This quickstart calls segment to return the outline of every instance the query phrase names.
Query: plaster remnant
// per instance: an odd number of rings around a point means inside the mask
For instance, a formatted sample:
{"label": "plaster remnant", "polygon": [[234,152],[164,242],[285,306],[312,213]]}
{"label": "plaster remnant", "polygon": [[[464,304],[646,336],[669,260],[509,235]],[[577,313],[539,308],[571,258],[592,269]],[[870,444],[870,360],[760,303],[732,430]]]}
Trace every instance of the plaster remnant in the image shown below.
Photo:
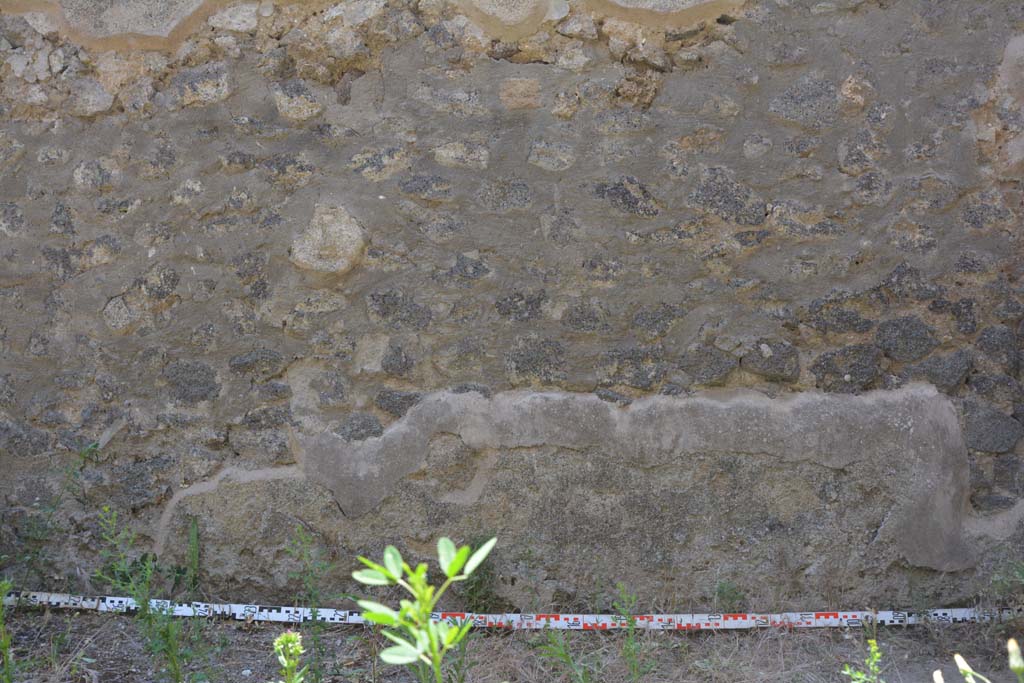
{"label": "plaster remnant", "polygon": [[747,0],[585,0],[585,5],[599,14],[622,18],[656,28],[674,27],[679,28],[696,26],[703,22],[713,22],[725,15],[733,18],[744,6]]}
{"label": "plaster remnant", "polygon": [[[852,396],[805,393],[792,398],[772,399],[749,391],[709,393],[686,398],[658,396],[636,401],[623,410],[592,395],[551,392],[506,392],[486,399],[477,394],[436,393],[425,397],[381,434],[353,443],[332,430],[313,437],[298,436],[307,478],[326,484],[349,517],[362,517],[381,506],[402,480],[427,467],[430,438],[439,433],[455,434],[474,450],[501,449],[505,455],[494,467],[512,466],[513,449],[550,447],[585,453],[594,463],[611,457],[627,468],[649,473],[686,472],[702,457],[756,459],[767,469],[778,463],[810,463],[832,470],[878,470],[877,484],[892,493],[884,495],[890,509],[876,536],[890,544],[911,564],[948,572],[972,566],[974,560],[963,531],[969,485],[965,447],[952,403],[928,385],[912,385],[901,390]],[[498,505],[505,494],[493,493],[489,503]],[[563,467],[553,460],[545,467]],[[537,495],[559,495],[538,490]]]}
{"label": "plaster remnant", "polygon": [[544,22],[552,8],[550,0],[458,0],[458,6],[475,22],[489,34],[503,40],[515,40],[530,35]]}

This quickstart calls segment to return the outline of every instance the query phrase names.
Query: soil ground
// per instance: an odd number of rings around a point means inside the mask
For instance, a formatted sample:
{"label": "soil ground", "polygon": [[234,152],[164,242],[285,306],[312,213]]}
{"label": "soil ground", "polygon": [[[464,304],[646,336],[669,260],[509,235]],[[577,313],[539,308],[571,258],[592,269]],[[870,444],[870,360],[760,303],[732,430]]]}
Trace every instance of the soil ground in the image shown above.
{"label": "soil ground", "polygon": [[[816,682],[849,681],[840,673],[845,664],[861,666],[865,657],[867,632],[836,630],[729,632],[686,634],[665,632],[640,634],[641,656],[651,669],[639,679],[642,683],[711,682]],[[160,660],[149,653],[137,621],[125,616],[62,612],[19,611],[7,616],[19,673],[15,680],[45,683],[144,683],[168,680]],[[583,683],[626,683],[632,680],[622,653],[625,638],[623,633],[569,633],[567,646],[578,664],[591,673],[588,679],[571,676],[565,669],[541,656],[548,635],[537,631],[475,634],[467,649],[462,683]],[[884,628],[877,633],[887,683],[929,683],[933,669],[943,669],[947,682],[960,681],[952,661],[957,651],[995,683],[1016,681],[1006,668],[1005,639],[1024,635],[1024,623],[1008,625],[966,625],[939,627]],[[284,630],[284,626],[226,621],[198,622],[192,619],[183,625],[181,644],[193,656],[188,668],[193,681],[260,683],[277,680],[277,663],[272,651],[273,639]],[[314,640],[321,642],[320,682],[406,683],[414,679],[403,669],[379,664],[375,654],[389,643],[367,628],[356,626],[323,626],[317,634],[307,626],[303,633],[309,661]]]}

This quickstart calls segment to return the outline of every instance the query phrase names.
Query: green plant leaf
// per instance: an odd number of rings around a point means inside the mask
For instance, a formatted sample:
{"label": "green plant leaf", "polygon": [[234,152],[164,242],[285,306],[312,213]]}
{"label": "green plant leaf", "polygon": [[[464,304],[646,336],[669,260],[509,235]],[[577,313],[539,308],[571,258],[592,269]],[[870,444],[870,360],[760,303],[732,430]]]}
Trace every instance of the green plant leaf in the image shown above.
{"label": "green plant leaf", "polygon": [[450,563],[447,572],[447,576],[450,578],[455,578],[463,568],[471,553],[471,548],[468,546],[462,546],[457,551],[454,557]]}
{"label": "green plant leaf", "polygon": [[421,651],[417,647],[408,641],[394,633],[389,631],[382,631],[382,635],[396,644],[400,646],[405,646],[417,651]]}
{"label": "green plant leaf", "polygon": [[393,546],[390,545],[386,547],[383,557],[384,564],[389,573],[396,578],[402,576],[402,558],[398,550]]}
{"label": "green plant leaf", "polygon": [[359,582],[368,585],[380,586],[391,585],[393,581],[378,570],[370,569],[356,571],[352,573],[353,578]]}
{"label": "green plant leaf", "polygon": [[474,552],[466,563],[463,573],[469,575],[483,562],[497,543],[497,538],[492,538]]}
{"label": "green plant leaf", "polygon": [[454,544],[448,537],[440,537],[437,543],[438,558],[440,567],[443,573],[449,578],[454,575],[450,570],[450,565],[456,554],[456,549]]}
{"label": "green plant leaf", "polygon": [[369,612],[369,611],[362,614],[363,619],[369,622],[376,623],[385,626],[394,627],[398,626],[398,619],[393,613],[377,612]]}
{"label": "green plant leaf", "polygon": [[357,603],[361,609],[367,612],[374,612],[390,614],[395,617],[397,617],[397,613],[389,607],[380,603],[370,600],[357,600]]}
{"label": "green plant leaf", "polygon": [[379,572],[385,576],[394,579],[399,578],[400,574],[397,576],[393,575],[387,567],[376,563],[364,557],[360,556],[357,559],[369,568]]}
{"label": "green plant leaf", "polygon": [[401,665],[413,663],[419,660],[419,652],[410,645],[406,644],[389,647],[380,652],[380,656],[381,660],[389,664]]}
{"label": "green plant leaf", "polygon": [[1024,661],[1019,644],[1015,639],[1010,638],[1007,643],[1009,666],[1010,670],[1019,676],[1024,673]]}

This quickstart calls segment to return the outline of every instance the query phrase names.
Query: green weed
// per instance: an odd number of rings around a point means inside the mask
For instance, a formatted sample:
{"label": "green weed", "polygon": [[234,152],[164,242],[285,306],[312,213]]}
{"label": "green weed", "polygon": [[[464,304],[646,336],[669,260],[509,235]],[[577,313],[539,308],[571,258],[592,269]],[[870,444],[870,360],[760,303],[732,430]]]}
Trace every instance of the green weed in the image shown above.
{"label": "green weed", "polygon": [[187,564],[186,569],[186,587],[189,597],[194,599],[198,595],[199,589],[200,549],[200,544],[198,523],[195,518],[191,518],[189,523],[188,542]]}
{"label": "green weed", "polygon": [[464,602],[467,610],[474,613],[502,613],[511,609],[509,603],[497,594],[496,589],[497,578],[490,566],[482,566],[462,584],[457,592]]}
{"label": "green weed", "polygon": [[46,548],[60,530],[57,518],[57,513],[66,499],[70,497],[80,501],[84,500],[84,490],[81,474],[86,465],[101,462],[99,444],[94,442],[89,444],[78,451],[74,461],[63,467],[63,481],[56,495],[36,511],[26,516],[19,531],[23,550],[16,559],[22,566],[21,582],[26,585],[30,584],[32,576],[43,580],[47,575],[44,561]]}
{"label": "green weed", "polygon": [[852,683],[886,683],[881,677],[881,661],[882,655],[875,639],[872,638],[867,640],[869,651],[868,656],[864,663],[866,670],[855,669],[849,665],[845,665],[841,673],[850,678]]}
{"label": "green weed", "polygon": [[561,631],[549,630],[546,635],[547,643],[539,647],[541,657],[552,662],[568,674],[573,683],[594,683],[599,672],[592,666],[579,661],[571,653],[565,633]]}
{"label": "green weed", "polygon": [[301,655],[306,653],[302,646],[301,634],[293,631],[287,631],[276,638],[274,642],[274,650],[280,664],[282,680],[278,683],[304,683],[306,674],[308,670],[308,665],[299,669]]}
{"label": "green weed", "polygon": [[716,583],[714,594],[714,602],[716,610],[720,612],[730,613],[739,611],[742,606],[746,601],[746,594],[734,583],[728,580],[721,580]]}
{"label": "green weed", "polygon": [[[95,574],[96,579],[105,583],[118,593],[131,597],[137,606],[136,617],[148,651],[162,663],[168,679],[174,683],[205,680],[205,674],[189,674],[186,670],[189,663],[208,647],[201,635],[202,622],[196,622],[190,631],[192,636],[187,645],[184,641],[185,624],[173,616],[169,601],[154,600],[158,585],[167,583],[167,578],[181,572],[164,571],[151,553],[136,554],[134,533],[119,524],[117,512],[104,505],[99,517],[100,534],[103,545],[100,554],[102,566]],[[198,557],[198,535],[195,539]]]}
{"label": "green weed", "polygon": [[65,618],[65,627],[63,631],[54,633],[49,636],[48,647],[46,655],[47,664],[52,672],[57,673],[60,669],[62,662],[62,656],[66,647],[67,647],[71,632],[71,615]]}
{"label": "green weed", "polygon": [[992,587],[997,596],[1004,600],[1012,600],[1019,603],[1024,603],[1024,561],[1012,561],[993,577]]}
{"label": "green weed", "polygon": [[413,598],[402,600],[398,611],[372,600],[358,600],[365,620],[386,627],[382,634],[395,644],[379,653],[381,660],[388,664],[408,666],[421,683],[444,683],[443,664],[445,655],[464,640],[472,626],[471,620],[455,627],[443,622],[433,622],[430,617],[440,599],[454,583],[466,580],[486,558],[496,543],[494,537],[473,553],[468,545],[457,548],[450,539],[443,537],[437,543],[438,562],[445,579],[439,588],[430,584],[427,579],[428,565],[422,562],[414,569],[404,562],[398,550],[392,546],[385,548],[382,565],[361,557],[357,558],[368,568],[353,572],[353,578],[364,585],[375,586],[400,586]]}
{"label": "green weed", "polygon": [[618,616],[626,623],[624,639],[621,649],[621,654],[627,665],[631,683],[637,683],[655,667],[655,663],[648,660],[648,654],[645,650],[639,638],[635,616],[637,601],[637,596],[628,592],[624,584],[620,582],[616,586],[618,593],[618,599],[613,602],[613,608]]}
{"label": "green weed", "polygon": [[12,651],[12,637],[6,625],[6,608],[2,600],[13,588],[12,582],[3,579],[0,583],[0,661],[0,682],[5,683],[13,683],[15,670],[15,664]]}
{"label": "green weed", "polygon": [[471,672],[476,663],[468,657],[468,645],[470,641],[468,638],[460,641],[455,648],[455,655],[446,676],[446,683],[466,683]]}
{"label": "green weed", "polygon": [[297,570],[289,572],[288,578],[298,582],[301,588],[295,599],[298,604],[310,608],[312,615],[312,620],[306,628],[310,636],[312,647],[312,662],[308,667],[311,680],[315,683],[322,681],[326,672],[325,662],[328,657],[327,648],[323,638],[324,624],[318,620],[318,609],[324,602],[324,588],[331,565],[324,557],[313,536],[301,525],[297,525],[285,551],[300,565]]}

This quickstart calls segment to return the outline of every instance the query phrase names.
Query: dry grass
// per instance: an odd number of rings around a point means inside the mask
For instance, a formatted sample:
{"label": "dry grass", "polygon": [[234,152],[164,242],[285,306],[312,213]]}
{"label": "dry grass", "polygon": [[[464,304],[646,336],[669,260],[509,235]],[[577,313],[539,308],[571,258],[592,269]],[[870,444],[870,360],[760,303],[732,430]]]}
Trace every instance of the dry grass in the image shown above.
{"label": "dry grass", "polygon": [[[865,632],[832,630],[781,631],[764,630],[751,632],[691,633],[640,633],[642,651],[655,667],[640,680],[644,683],[720,682],[725,683],[797,682],[818,683],[848,681],[839,673],[845,663],[860,664],[865,656]],[[162,680],[130,619],[111,615],[20,612],[10,619],[15,641],[15,655],[23,664],[20,680],[44,683],[145,683]],[[991,675],[993,683],[1014,682],[1006,671],[1005,638],[1024,635],[1019,624],[1016,628],[969,625],[945,627],[886,628],[878,632],[887,683],[928,683],[933,669],[942,668],[949,681],[959,680],[952,664],[953,653],[960,652],[980,671]],[[283,628],[275,625],[250,625],[224,621],[208,623],[201,640],[210,649],[192,670],[205,672],[210,681],[265,683],[277,674],[271,643]],[[560,683],[572,680],[540,655],[539,646],[546,642],[545,634],[536,632],[488,633],[477,636],[470,642],[468,683]],[[413,681],[402,669],[374,665],[375,651],[384,644],[367,628],[346,626],[325,628],[323,637],[330,654],[325,682],[405,683]],[[568,644],[575,658],[592,669],[594,683],[631,683],[621,652],[622,633],[578,633],[568,633]]]}

